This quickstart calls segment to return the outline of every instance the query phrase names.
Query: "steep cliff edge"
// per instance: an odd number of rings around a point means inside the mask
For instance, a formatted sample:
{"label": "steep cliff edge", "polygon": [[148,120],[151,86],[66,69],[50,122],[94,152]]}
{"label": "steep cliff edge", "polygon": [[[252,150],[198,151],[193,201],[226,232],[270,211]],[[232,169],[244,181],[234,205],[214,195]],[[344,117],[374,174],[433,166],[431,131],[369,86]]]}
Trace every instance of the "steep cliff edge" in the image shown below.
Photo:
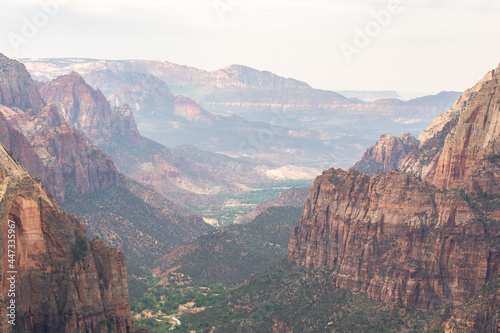
{"label": "steep cliff edge", "polygon": [[67,122],[71,123],[78,129],[82,131],[94,142],[98,144],[112,140],[113,135],[128,136],[136,139],[140,136],[133,120],[132,112],[127,106],[123,105],[113,110],[106,98],[100,90],[95,90],[87,84],[81,76],[76,71],[70,74],[61,76],[55,80],[50,81],[41,85],[40,89],[40,93],[43,99],[48,103],[52,103],[56,105]]}
{"label": "steep cliff edge", "polygon": [[435,170],[426,178],[440,189],[466,188],[471,192],[477,193],[500,194],[497,160],[500,152],[500,71],[487,82],[483,86],[467,104],[456,125],[447,136]]}
{"label": "steep cliff edge", "polygon": [[428,177],[436,168],[447,136],[452,129],[456,127],[460,116],[466,109],[469,103],[483,87],[486,84],[496,75],[500,72],[500,66],[489,72],[475,85],[464,92],[457,100],[453,106],[447,111],[439,115],[425,130],[420,133],[419,140],[419,147],[408,154],[400,164],[400,168],[402,171],[414,173],[424,178]]}
{"label": "steep cliff edge", "polygon": [[[2,141],[6,146],[16,143],[11,149],[22,162],[28,162],[26,166],[33,175],[41,179],[44,184],[59,202],[64,202],[68,190],[81,194],[86,194],[94,191],[124,184],[124,180],[115,167],[113,161],[98,148],[82,133],[78,130],[73,128],[60,114],[58,108],[53,104],[46,105],[39,93],[34,82],[23,65],[0,54],[0,112],[5,120],[6,125],[2,127]],[[34,157],[32,150],[18,144],[27,140],[36,152],[39,158]],[[26,139],[18,138],[21,133]],[[43,169],[39,164],[40,159],[43,163]]]}
{"label": "steep cliff edge", "polygon": [[496,225],[484,226],[487,222],[475,219],[476,215],[473,208],[469,207],[467,200],[472,200],[457,192],[439,192],[436,188],[421,181],[417,177],[395,171],[370,177],[351,169],[347,171],[332,169],[323,173],[315,182],[305,206],[300,225],[293,231],[290,242],[288,258],[308,267],[316,268],[326,266],[333,271],[331,283],[336,287],[364,293],[372,298],[386,302],[394,306],[402,306],[428,310],[447,303],[459,304],[475,292],[498,271],[500,260],[500,248],[491,241],[498,237],[499,229]]}
{"label": "steep cliff edge", "polygon": [[290,241],[288,259],[306,267],[327,267],[332,270],[331,279],[332,286],[366,294],[371,298],[383,301],[393,306],[402,306],[425,310],[440,308],[448,304],[458,306],[471,296],[500,271],[500,236],[499,173],[500,126],[498,119],[500,112],[500,91],[499,74],[495,72],[491,78],[483,83],[461,112],[455,126],[450,128],[442,147],[437,149],[436,167],[430,170],[427,177],[395,171],[370,177],[351,169],[347,171],[332,169],[324,172],[314,183],[306,203],[299,227],[294,230]]}
{"label": "steep cliff edge", "polygon": [[361,161],[355,164],[353,168],[363,173],[370,175],[380,172],[388,172],[397,169],[409,152],[418,147],[418,140],[408,133],[407,133],[399,138],[391,135],[382,135],[377,143],[366,151],[363,156]]}
{"label": "steep cliff edge", "polygon": [[[3,250],[0,255],[1,287],[0,301],[2,318],[7,318],[7,305],[15,301],[15,329],[27,332],[128,332],[135,332],[131,318],[126,273],[125,258],[122,253],[97,240],[91,241],[86,237],[86,228],[80,220],[73,216],[66,215],[51,196],[42,186],[40,182],[30,177],[26,170],[11,157],[3,145],[0,145],[0,204],[1,224],[4,231],[1,234]],[[1,332],[14,332],[14,327],[5,320],[1,320],[0,327]],[[8,257],[8,244],[16,244],[10,249],[16,252]],[[9,295],[9,291],[13,289],[15,284],[15,296]],[[11,277],[16,277],[13,285]]]}

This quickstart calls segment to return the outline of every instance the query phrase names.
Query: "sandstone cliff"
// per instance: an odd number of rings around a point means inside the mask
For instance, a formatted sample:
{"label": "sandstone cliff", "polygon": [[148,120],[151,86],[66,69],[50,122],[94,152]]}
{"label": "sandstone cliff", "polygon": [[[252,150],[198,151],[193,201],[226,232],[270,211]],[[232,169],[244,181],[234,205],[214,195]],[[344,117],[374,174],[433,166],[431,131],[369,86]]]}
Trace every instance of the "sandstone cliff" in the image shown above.
{"label": "sandstone cliff", "polygon": [[[75,332],[134,332],[134,325],[130,317],[130,309],[126,273],[125,259],[123,254],[99,241],[89,241],[86,236],[86,228],[80,220],[73,216],[66,215],[51,196],[42,186],[40,182],[30,177],[24,168],[11,157],[3,145],[0,145],[0,211],[3,230],[0,243],[4,249],[0,255],[1,287],[0,301],[2,305],[0,311],[2,318],[7,318],[7,305],[15,298],[16,314],[15,328],[2,319],[0,326],[2,332],[22,331],[27,332]],[[16,241],[14,270],[10,265],[7,255],[7,240],[8,220],[14,221]],[[11,286],[7,278],[11,276],[8,271],[16,270],[16,297],[9,297],[8,292]]]}
{"label": "sandstone cliff", "polygon": [[26,110],[40,110],[45,104],[42,99],[34,82],[23,64],[22,64],[17,61],[9,59],[0,53],[0,104],[17,106]]}
{"label": "sandstone cliff", "polygon": [[122,105],[113,110],[106,98],[100,90],[95,90],[87,84],[81,76],[76,71],[70,74],[61,76],[55,80],[42,84],[40,88],[40,93],[43,99],[48,103],[52,103],[56,105],[67,122],[74,125],[78,129],[85,133],[92,141],[98,143],[111,141],[114,135],[137,137],[139,136],[130,108],[126,105]]}
{"label": "sandstone cliff", "polygon": [[[41,179],[43,183],[50,183],[46,177],[45,171],[45,167],[42,161],[36,151],[31,145],[29,141],[19,132],[10,126],[5,119],[2,113],[0,111],[0,142],[3,143],[6,148],[13,153],[13,157],[20,161],[25,166],[29,173]],[[0,105],[0,109],[4,106]]]}
{"label": "sandstone cliff", "polygon": [[447,111],[439,115],[426,129],[422,131],[419,137],[419,147],[409,153],[401,163],[400,167],[401,171],[410,172],[425,178],[433,172],[436,167],[441,154],[445,139],[450,132],[457,124],[459,117],[465,110],[468,104],[476,95],[486,83],[490,81],[500,70],[500,65],[498,68],[489,72],[474,86],[466,90],[457,100],[453,106]]}
{"label": "sandstone cliff", "polygon": [[[35,85],[23,65],[2,55],[0,59],[0,79],[3,83],[0,87],[0,95],[3,96],[0,102],[0,111],[9,127],[3,127],[2,136],[4,144],[11,146],[11,142],[16,142],[17,146],[12,146],[15,157],[19,156],[21,161],[27,162],[26,166],[33,175],[41,179],[44,184],[60,203],[64,201],[68,191],[83,194],[89,193],[112,186],[125,184],[123,178],[116,169],[112,160],[97,147],[82,133],[74,128],[61,116],[57,107],[53,104],[45,105]],[[34,149],[39,158],[34,157],[32,150],[25,145],[19,146],[24,140],[19,138],[18,134],[22,134]],[[43,163],[43,169],[39,164],[40,158]],[[15,140],[8,137],[17,136]]]}
{"label": "sandstone cliff", "polygon": [[418,175],[398,171],[370,176],[361,174],[353,169],[346,171],[332,169],[324,172],[314,183],[306,203],[299,227],[294,230],[290,241],[288,259],[308,267],[326,266],[333,271],[330,279],[333,286],[367,294],[371,298],[386,302],[393,306],[402,306],[426,310],[438,308],[447,304],[460,305],[497,274],[500,266],[499,226],[500,208],[498,200],[500,194],[499,161],[500,138],[498,119],[500,112],[500,74],[493,72],[491,79],[486,81],[463,108],[455,125],[443,126],[448,132],[441,146],[436,148],[435,166]]}
{"label": "sandstone cliff", "polygon": [[370,175],[380,172],[388,172],[397,169],[409,152],[418,147],[418,140],[408,133],[399,138],[391,135],[382,135],[377,143],[366,151],[360,161],[354,165],[355,169],[363,173]]}

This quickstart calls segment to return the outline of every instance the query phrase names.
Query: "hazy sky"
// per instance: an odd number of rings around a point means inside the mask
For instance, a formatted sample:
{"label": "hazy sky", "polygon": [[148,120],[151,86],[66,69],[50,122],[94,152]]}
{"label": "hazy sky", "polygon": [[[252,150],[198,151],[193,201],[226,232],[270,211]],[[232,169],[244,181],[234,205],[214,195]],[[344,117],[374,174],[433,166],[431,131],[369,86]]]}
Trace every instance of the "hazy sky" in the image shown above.
{"label": "hazy sky", "polygon": [[[2,8],[0,12],[0,52],[10,57],[81,57],[111,59],[146,59],[165,60],[209,70],[221,68],[237,63],[306,81],[316,88],[335,90],[395,90],[405,92],[437,92],[443,90],[463,90],[472,85],[500,62],[500,1],[487,0],[416,0],[412,1],[358,0],[175,0],[0,0]],[[381,24],[376,21],[373,12],[388,14],[379,17]],[[60,8],[53,7],[56,2],[61,3]]]}

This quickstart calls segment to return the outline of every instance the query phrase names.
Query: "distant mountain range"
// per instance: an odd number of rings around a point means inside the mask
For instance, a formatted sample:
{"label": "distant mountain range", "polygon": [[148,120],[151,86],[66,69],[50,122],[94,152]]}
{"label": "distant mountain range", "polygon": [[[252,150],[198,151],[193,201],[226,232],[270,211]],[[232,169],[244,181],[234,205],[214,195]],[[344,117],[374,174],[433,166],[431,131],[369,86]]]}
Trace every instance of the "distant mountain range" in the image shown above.
{"label": "distant mountain range", "polygon": [[[405,102],[398,99],[388,99],[366,102],[356,99],[350,99],[335,92],[314,89],[304,82],[239,65],[234,65],[212,72],[166,62],[141,60],[117,61],[86,59],[22,59],[35,79],[43,81],[54,79],[61,75],[77,71],[93,88],[99,88],[114,108],[127,103],[131,107],[141,134],[169,147],[181,144],[191,144],[203,150],[223,153],[233,157],[249,157],[262,163],[267,161],[279,166],[288,164],[306,166],[350,166],[361,157],[363,150],[371,144],[383,133],[399,135],[403,132],[420,133],[438,114],[447,110],[460,94],[451,92]],[[397,95],[385,93],[379,97],[397,97]]]}
{"label": "distant mountain range", "polygon": [[403,98],[395,91],[338,91],[336,92],[350,99],[358,99],[365,102],[373,102],[380,99],[398,99],[402,100]]}

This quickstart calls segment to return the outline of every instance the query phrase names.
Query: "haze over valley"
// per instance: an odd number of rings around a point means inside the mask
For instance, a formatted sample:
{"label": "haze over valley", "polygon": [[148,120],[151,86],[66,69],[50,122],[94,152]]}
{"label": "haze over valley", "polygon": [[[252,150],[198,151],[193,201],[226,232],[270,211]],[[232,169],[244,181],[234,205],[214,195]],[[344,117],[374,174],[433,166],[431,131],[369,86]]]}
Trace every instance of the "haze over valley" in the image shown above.
{"label": "haze over valley", "polygon": [[53,333],[228,333],[381,332],[430,333],[500,333],[500,50],[497,41],[499,4],[485,1],[436,2],[418,1],[266,1],[104,1],[23,0],[1,5],[0,26],[6,38],[0,40],[0,217],[0,332]]}

